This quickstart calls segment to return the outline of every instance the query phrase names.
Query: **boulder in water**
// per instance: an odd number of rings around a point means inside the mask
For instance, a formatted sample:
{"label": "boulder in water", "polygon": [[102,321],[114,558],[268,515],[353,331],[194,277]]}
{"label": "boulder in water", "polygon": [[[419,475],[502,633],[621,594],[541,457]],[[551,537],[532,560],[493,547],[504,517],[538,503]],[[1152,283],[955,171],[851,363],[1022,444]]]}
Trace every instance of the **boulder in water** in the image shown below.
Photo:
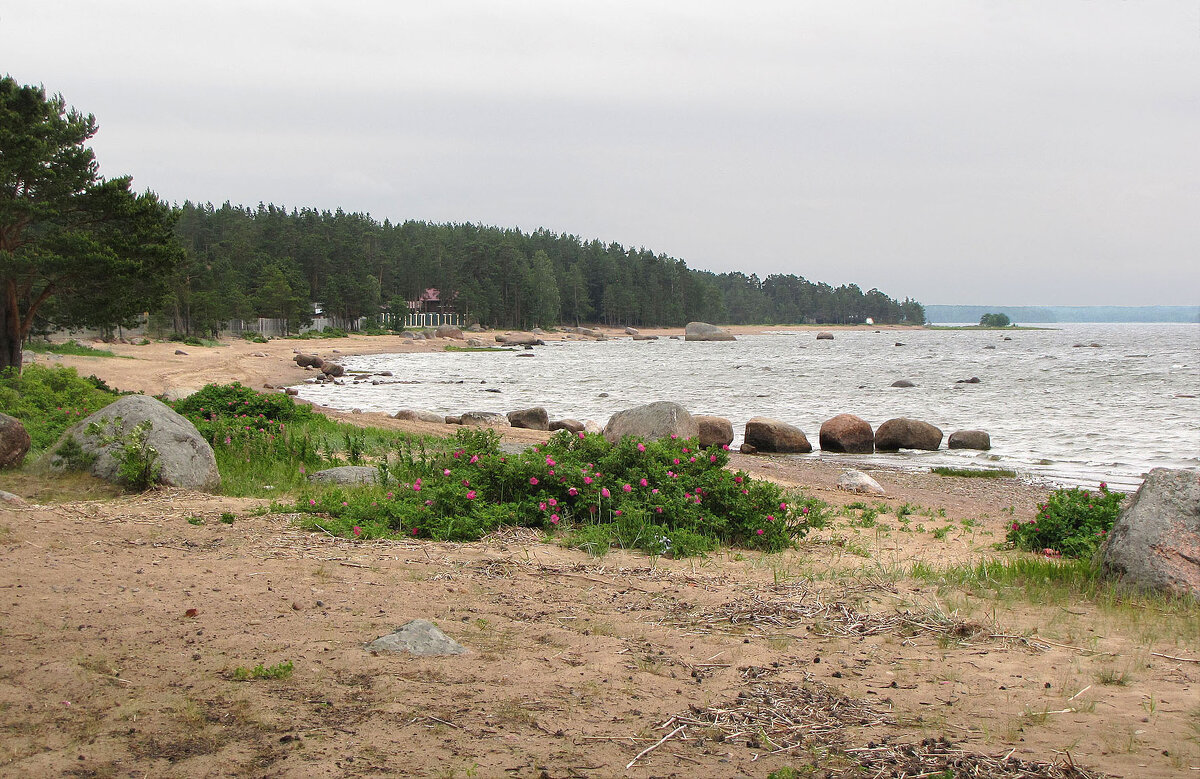
{"label": "boulder in water", "polygon": [[506,414],[511,427],[544,431],[549,430],[549,420],[547,410],[541,407],[512,411]]}
{"label": "boulder in water", "polygon": [[812,447],[803,431],[796,427],[775,419],[763,417],[753,417],[745,425],[744,441],[758,451],[774,453],[811,453]]}
{"label": "boulder in water", "polygon": [[896,418],[888,420],[879,426],[875,435],[875,446],[878,451],[896,451],[904,449],[935,451],[939,448],[943,437],[942,431],[931,423],[909,418]]}
{"label": "boulder in water", "polygon": [[952,433],[947,441],[949,449],[968,449],[986,451],[991,449],[990,436],[986,431],[978,430],[959,430]]}
{"label": "boulder in water", "polygon": [[859,417],[849,414],[840,414],[823,423],[819,432],[820,447],[824,451],[857,454],[866,454],[873,453],[875,449],[875,436],[869,423]]}
{"label": "boulder in water", "polygon": [[736,337],[719,327],[708,323],[698,322],[688,322],[685,328],[685,341],[736,341]]}
{"label": "boulder in water", "polygon": [[727,446],[732,443],[734,436],[732,423],[728,419],[716,416],[704,415],[694,415],[698,428],[698,439],[701,447],[716,446]]}

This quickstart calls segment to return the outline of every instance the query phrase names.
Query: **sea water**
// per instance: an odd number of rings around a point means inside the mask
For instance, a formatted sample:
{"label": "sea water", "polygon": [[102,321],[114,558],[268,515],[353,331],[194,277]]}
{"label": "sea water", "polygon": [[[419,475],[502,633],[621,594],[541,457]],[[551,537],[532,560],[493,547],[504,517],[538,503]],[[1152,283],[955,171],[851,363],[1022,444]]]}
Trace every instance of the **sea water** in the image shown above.
{"label": "sea water", "polygon": [[[736,342],[635,341],[619,338],[601,342],[551,342],[532,351],[386,354],[349,357],[343,361],[347,371],[368,374],[391,371],[394,377],[346,377],[344,385],[302,385],[299,397],[334,408],[393,413],[403,408],[420,408],[446,414],[545,407],[552,418],[606,421],[613,412],[658,400],[676,401],[692,412],[730,418],[740,443],[745,421],[756,416],[772,417],[804,429],[815,448],[821,423],[842,412],[858,415],[875,427],[894,417],[909,417],[935,424],[948,436],[957,429],[983,429],[991,435],[991,451],[946,450],[872,455],[838,455],[817,451],[807,457],[925,468],[940,465],[1008,468],[1043,482],[1094,486],[1101,479],[1118,488],[1135,488],[1151,467],[1200,468],[1200,324],[1064,324],[1044,330],[987,331],[835,329],[833,340],[816,340],[815,330],[780,330],[765,334],[739,336]],[[896,380],[913,381],[913,388],[891,387]],[[976,376],[979,384],[959,383]]]}

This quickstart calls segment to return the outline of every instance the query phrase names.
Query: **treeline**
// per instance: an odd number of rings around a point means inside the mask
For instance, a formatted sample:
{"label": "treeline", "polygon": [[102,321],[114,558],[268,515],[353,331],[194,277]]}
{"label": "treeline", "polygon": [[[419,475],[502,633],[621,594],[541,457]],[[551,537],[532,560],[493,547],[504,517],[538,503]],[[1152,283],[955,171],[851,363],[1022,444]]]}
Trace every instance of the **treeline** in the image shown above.
{"label": "treeline", "polygon": [[695,320],[723,323],[856,323],[871,318],[878,323],[924,323],[924,308],[914,300],[899,302],[874,289],[864,293],[855,284],[833,287],[792,275],[748,276],[741,273],[717,274],[689,269],[681,259],[541,230],[532,233],[470,224],[380,223],[368,215],[260,205],[255,209],[187,203],[178,208],[176,231],[186,253],[166,297],[153,307],[159,325],[190,334],[215,333],[227,319],[285,318],[293,330],[311,317],[311,303],[318,303],[326,314],[349,320],[386,311],[406,313],[406,303],[428,288],[438,288],[468,320],[496,327],[528,327],[599,322],[611,325],[679,325]]}

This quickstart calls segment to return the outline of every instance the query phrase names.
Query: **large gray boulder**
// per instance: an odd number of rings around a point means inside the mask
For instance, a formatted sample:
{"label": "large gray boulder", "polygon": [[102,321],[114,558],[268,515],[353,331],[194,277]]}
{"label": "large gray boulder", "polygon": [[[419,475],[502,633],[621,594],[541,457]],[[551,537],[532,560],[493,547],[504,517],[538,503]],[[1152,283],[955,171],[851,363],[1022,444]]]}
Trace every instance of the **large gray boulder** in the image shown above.
{"label": "large gray boulder", "polygon": [[509,345],[544,345],[544,341],[532,333],[526,332],[519,332],[496,335],[495,339],[497,343]]}
{"label": "large gray boulder", "polygon": [[324,470],[313,473],[308,477],[310,482],[329,484],[347,485],[374,484],[378,479],[379,472],[377,468],[366,466],[343,466]]}
{"label": "large gray boulder", "polygon": [[455,326],[443,324],[436,328],[435,335],[439,338],[462,340],[464,339],[464,335],[461,329]]}
{"label": "large gray boulder", "polygon": [[660,401],[614,413],[603,430],[603,435],[610,443],[615,443],[627,436],[634,436],[649,440],[659,439],[674,436],[681,439],[688,439],[698,437],[699,427],[692,415],[680,405],[672,402]]}
{"label": "large gray boulder", "polygon": [[754,417],[746,423],[744,438],[745,442],[760,452],[779,453],[810,453],[813,449],[804,432],[798,428],[775,419],[763,417]]}
{"label": "large gray boulder", "polygon": [[875,434],[875,448],[880,451],[896,451],[903,449],[935,451],[939,448],[943,437],[942,431],[930,423],[908,418],[896,418],[888,420],[879,426]]}
{"label": "large gray boulder", "polygon": [[1200,473],[1195,470],[1155,468],[1149,472],[1142,485],[1122,511],[1109,534],[1101,556],[1101,574],[1138,589],[1156,591],[1200,600]]}
{"label": "large gray boulder", "polygon": [[147,444],[156,450],[160,472],[158,481],[163,485],[214,492],[220,485],[220,477],[212,448],[191,422],[155,398],[143,395],[130,395],[121,398],[69,428],[39,462],[54,470],[64,470],[68,466],[56,453],[68,438],[73,438],[85,453],[96,457],[89,469],[94,476],[112,482],[118,482],[119,463],[111,447],[101,446],[94,436],[86,433],[90,423],[95,422],[107,431],[115,431],[115,420],[120,419],[120,428],[127,433],[143,421],[149,421],[151,426],[147,434]]}
{"label": "large gray boulder", "polygon": [[[462,426],[483,427],[512,427],[506,415],[498,412],[476,411],[471,411],[462,414],[459,422]],[[446,421],[449,422],[449,416]]]}
{"label": "large gray boulder", "polygon": [[873,453],[875,449],[875,436],[868,422],[852,414],[840,414],[822,423],[819,433],[820,448],[824,451],[840,453],[865,454]]}
{"label": "large gray boulder", "polygon": [[698,437],[700,445],[704,447],[713,446],[727,446],[732,443],[734,436],[733,426],[730,420],[718,416],[702,415],[695,415],[694,418],[698,425]]}
{"label": "large gray boulder", "polygon": [[418,409],[402,409],[394,414],[393,418],[400,420],[419,421],[438,424],[444,424],[446,420],[445,416],[430,411]]}
{"label": "large gray boulder", "polygon": [[719,327],[705,322],[689,322],[685,328],[685,341],[734,341],[737,339],[731,334]]}
{"label": "large gray boulder", "polygon": [[311,367],[319,369],[323,364],[322,358],[314,354],[308,354],[300,353],[293,358],[299,367]]}
{"label": "large gray boulder", "polygon": [[324,362],[320,367],[320,369],[324,375],[335,378],[341,377],[344,375],[345,371],[344,367],[338,363],[328,362]]}
{"label": "large gray boulder", "polygon": [[986,431],[978,430],[959,430],[952,433],[948,440],[948,448],[955,449],[990,450],[990,436]]}
{"label": "large gray boulder", "polygon": [[14,467],[20,464],[31,447],[31,438],[22,423],[17,419],[6,414],[0,413],[0,468]]}
{"label": "large gray boulder", "polygon": [[547,410],[541,406],[532,408],[512,411],[506,414],[511,427],[544,431],[549,430],[549,420]]}

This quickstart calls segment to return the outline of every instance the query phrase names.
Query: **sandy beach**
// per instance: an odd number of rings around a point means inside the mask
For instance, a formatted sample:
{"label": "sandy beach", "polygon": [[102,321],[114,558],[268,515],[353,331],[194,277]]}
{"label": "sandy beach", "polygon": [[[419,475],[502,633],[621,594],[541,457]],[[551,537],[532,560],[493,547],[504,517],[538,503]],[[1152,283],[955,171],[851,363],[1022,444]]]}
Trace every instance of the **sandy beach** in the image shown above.
{"label": "sandy beach", "polygon": [[[757,776],[813,764],[829,776],[920,775],[944,751],[992,777],[1025,760],[1031,776],[1200,776],[1200,667],[1195,650],[1200,614],[1153,601],[1066,597],[1050,588],[1024,590],[986,581],[960,586],[912,572],[1029,556],[996,548],[1013,518],[1030,517],[1049,489],[1014,479],[969,479],[875,467],[869,470],[888,496],[866,501],[875,516],[849,506],[864,501],[833,486],[844,467],[835,460],[734,455],[732,465],[845,508],[831,525],[782,555],[728,549],[703,559],[666,560],[617,551],[595,559],[522,528],[470,544],[394,541],[359,542],[298,530],[288,513],[271,513],[269,502],[173,490],[66,503],[0,507],[0,775],[155,776]],[[181,395],[212,382],[279,388],[312,376],[292,361],[296,349],[331,359],[354,354],[443,350],[448,341],[353,336],[327,340],[233,341],[209,348],[167,343],[105,345],[117,358],[36,356],[98,376],[117,389]],[[456,657],[420,658],[374,655],[362,646],[415,617],[432,620],[470,651]],[[445,433],[448,427],[325,410],[345,422],[413,432]],[[239,681],[235,669],[286,662],[294,668],[289,678]],[[35,482],[0,475],[0,488],[34,498]],[[546,434],[505,430],[510,440],[533,443]]]}

